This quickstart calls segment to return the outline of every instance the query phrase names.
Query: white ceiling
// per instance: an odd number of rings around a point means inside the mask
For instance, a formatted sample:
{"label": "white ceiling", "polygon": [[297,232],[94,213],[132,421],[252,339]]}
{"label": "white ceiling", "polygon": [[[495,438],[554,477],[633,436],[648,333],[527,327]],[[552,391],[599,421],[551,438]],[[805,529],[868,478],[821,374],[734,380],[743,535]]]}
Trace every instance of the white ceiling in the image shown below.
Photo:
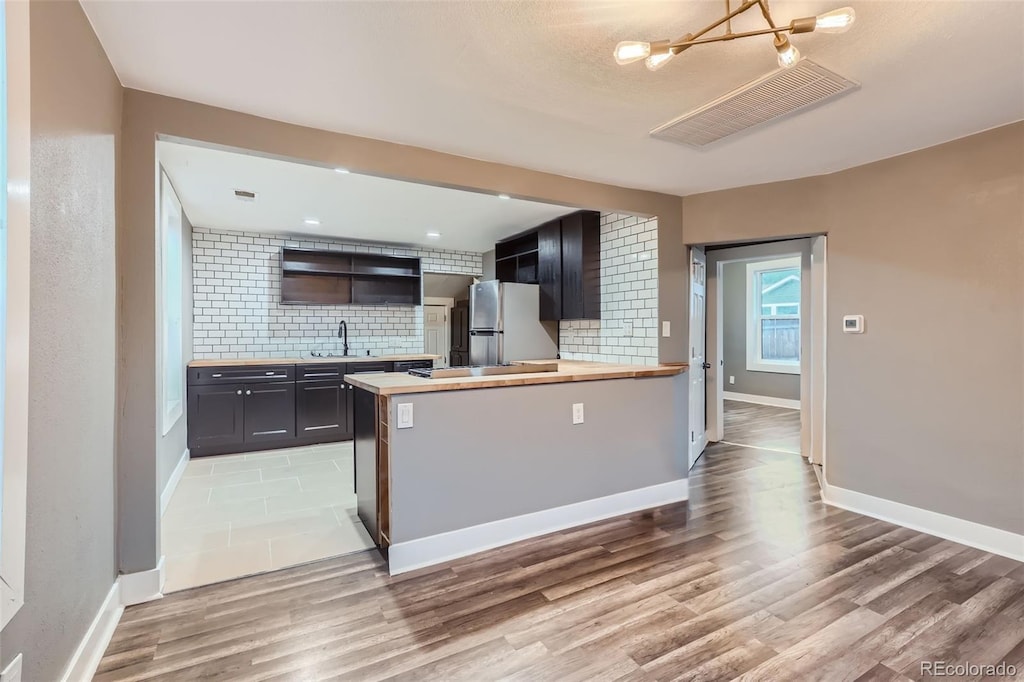
{"label": "white ceiling", "polygon": [[[159,141],[158,158],[165,169],[192,224],[213,229],[241,230],[278,234],[294,234],[424,245],[440,248],[481,252],[492,249],[495,241],[574,210],[570,208],[515,199],[349,173],[345,174],[326,168],[189,145]],[[234,196],[235,189],[257,192],[255,202],[242,201]],[[427,238],[430,231],[441,232],[441,238]],[[307,219],[319,220],[319,225],[306,224]]]}
{"label": "white ceiling", "polygon": [[[722,0],[494,1],[217,2],[81,0],[122,82],[127,86],[286,121],[605,182],[681,194],[830,172],[932,145],[1024,118],[1024,3],[1017,1],[780,0],[771,4],[778,21],[820,13],[849,2],[857,11],[857,22],[848,34],[800,34],[792,39],[804,55],[862,85],[860,91],[787,119],[698,151],[647,138],[648,130],[776,68],[769,36],[694,47],[655,74],[638,64],[620,68],[610,56],[618,40],[673,38],[719,18]],[[734,23],[736,31],[763,26],[755,8]]]}

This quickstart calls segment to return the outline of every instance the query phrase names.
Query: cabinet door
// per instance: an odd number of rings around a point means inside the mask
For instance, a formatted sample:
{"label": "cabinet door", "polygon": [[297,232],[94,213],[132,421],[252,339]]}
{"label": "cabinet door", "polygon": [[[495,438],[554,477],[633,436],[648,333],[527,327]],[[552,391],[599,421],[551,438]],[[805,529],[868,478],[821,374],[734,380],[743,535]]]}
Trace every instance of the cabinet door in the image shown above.
{"label": "cabinet door", "polygon": [[539,313],[542,321],[562,320],[562,277],[563,261],[561,244],[562,238],[561,221],[555,220],[544,224],[538,230],[538,272],[537,276],[539,287]]}
{"label": "cabinet door", "polygon": [[582,211],[561,218],[562,288],[562,319],[600,319],[600,214],[596,212]]}
{"label": "cabinet door", "polygon": [[243,386],[239,384],[210,385],[190,386],[188,392],[188,444],[191,449],[199,451],[206,447],[227,446],[242,443],[244,435],[243,416],[244,401],[243,394]]}
{"label": "cabinet door", "polygon": [[562,318],[571,320],[583,318],[583,276],[582,249],[583,245],[582,222],[580,213],[576,213],[561,218],[561,227],[562,237],[561,244],[562,266],[561,278],[562,292]]}
{"label": "cabinet door", "polygon": [[348,401],[349,393],[348,386],[339,380],[298,382],[296,386],[296,435],[300,438],[312,437],[321,438],[325,441],[346,439],[350,434],[348,419]]}
{"label": "cabinet door", "polygon": [[295,438],[295,383],[267,383],[265,384],[246,384],[244,391],[244,439],[246,443],[283,440]]}

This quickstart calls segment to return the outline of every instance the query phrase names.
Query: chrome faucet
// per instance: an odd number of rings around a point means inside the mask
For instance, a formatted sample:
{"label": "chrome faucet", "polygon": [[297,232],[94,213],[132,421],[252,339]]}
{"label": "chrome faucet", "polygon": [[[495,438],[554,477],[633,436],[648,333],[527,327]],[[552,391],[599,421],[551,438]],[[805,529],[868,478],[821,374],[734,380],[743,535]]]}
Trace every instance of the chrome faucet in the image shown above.
{"label": "chrome faucet", "polygon": [[347,330],[347,323],[345,320],[341,320],[339,324],[338,331],[338,338],[343,339],[343,355],[348,357],[349,353],[349,348]]}

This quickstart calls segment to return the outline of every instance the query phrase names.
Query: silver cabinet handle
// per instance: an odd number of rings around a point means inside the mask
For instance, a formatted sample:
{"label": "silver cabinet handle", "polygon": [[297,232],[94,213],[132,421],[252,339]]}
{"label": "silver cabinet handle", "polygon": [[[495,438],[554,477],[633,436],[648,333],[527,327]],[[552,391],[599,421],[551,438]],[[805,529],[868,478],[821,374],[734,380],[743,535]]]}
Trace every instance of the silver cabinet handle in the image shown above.
{"label": "silver cabinet handle", "polygon": [[241,394],[242,396],[242,390],[240,389],[236,391],[236,394],[240,396]]}
{"label": "silver cabinet handle", "polygon": [[223,376],[221,373],[215,373],[210,376],[213,378],[219,378]]}
{"label": "silver cabinet handle", "polygon": [[246,395],[250,395],[252,394],[251,390],[246,390],[245,393]]}
{"label": "silver cabinet handle", "polygon": [[274,371],[269,371],[265,373],[268,376],[275,376],[276,372]]}

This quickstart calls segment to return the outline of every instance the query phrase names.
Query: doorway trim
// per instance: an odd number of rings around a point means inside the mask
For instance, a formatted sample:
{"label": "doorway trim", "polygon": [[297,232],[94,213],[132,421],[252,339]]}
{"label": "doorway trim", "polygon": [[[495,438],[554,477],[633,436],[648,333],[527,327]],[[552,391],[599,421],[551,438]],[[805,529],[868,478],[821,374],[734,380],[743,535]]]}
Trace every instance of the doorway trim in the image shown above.
{"label": "doorway trim", "polygon": [[723,402],[726,391],[723,379],[724,354],[723,341],[724,332],[722,284],[723,265],[728,262],[745,262],[796,254],[800,255],[803,275],[801,285],[801,377],[800,398],[801,424],[801,453],[811,464],[825,464],[825,396],[826,374],[825,351],[826,345],[827,281],[827,239],[824,234],[810,237],[768,240],[743,245],[737,249],[754,245],[775,245],[773,251],[754,257],[747,256],[728,248],[708,250],[707,323],[708,336],[707,351],[710,367],[706,380],[707,430],[709,442],[720,442],[724,436],[724,415]]}

